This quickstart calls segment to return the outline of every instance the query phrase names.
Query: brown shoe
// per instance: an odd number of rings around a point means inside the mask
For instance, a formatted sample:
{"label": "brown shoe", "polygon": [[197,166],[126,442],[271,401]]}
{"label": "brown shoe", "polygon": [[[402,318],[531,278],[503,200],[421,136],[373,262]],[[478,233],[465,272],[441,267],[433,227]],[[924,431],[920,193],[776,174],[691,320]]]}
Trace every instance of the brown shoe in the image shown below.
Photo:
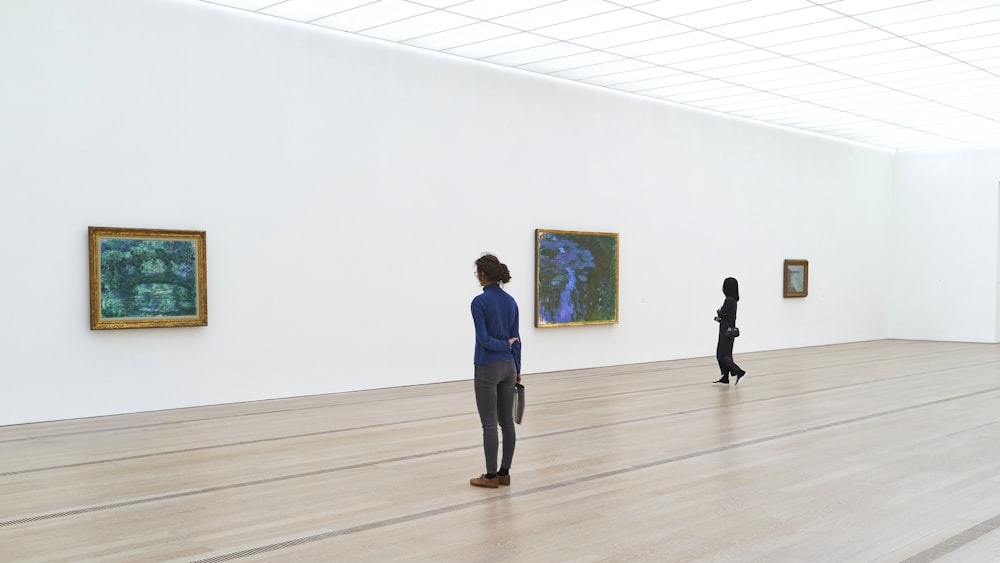
{"label": "brown shoe", "polygon": [[510,476],[509,474],[507,475],[498,475],[498,479],[499,485],[504,486],[510,486]]}
{"label": "brown shoe", "polygon": [[492,479],[487,479],[484,473],[478,477],[470,479],[470,485],[478,487],[491,488],[498,488],[499,484],[499,477],[495,477]]}

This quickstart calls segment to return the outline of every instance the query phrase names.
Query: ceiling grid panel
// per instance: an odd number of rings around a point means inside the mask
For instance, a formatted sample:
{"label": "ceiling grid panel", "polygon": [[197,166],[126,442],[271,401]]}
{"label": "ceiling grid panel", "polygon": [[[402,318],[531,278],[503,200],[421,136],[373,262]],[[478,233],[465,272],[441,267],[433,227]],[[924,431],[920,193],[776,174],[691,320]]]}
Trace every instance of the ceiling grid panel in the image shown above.
{"label": "ceiling grid panel", "polygon": [[572,81],[654,99],[900,150],[967,144],[1000,143],[1000,0],[177,0],[205,2],[296,24],[318,26],[332,33],[350,33]]}

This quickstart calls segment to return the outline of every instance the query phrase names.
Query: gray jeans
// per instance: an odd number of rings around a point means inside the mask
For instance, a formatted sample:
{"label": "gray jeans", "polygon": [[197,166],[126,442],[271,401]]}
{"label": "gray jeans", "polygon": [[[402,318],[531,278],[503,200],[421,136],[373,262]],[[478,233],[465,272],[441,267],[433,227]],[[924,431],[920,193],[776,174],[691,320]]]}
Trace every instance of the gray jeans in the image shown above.
{"label": "gray jeans", "polygon": [[483,430],[483,441],[487,474],[497,474],[498,437],[497,432],[498,422],[502,431],[503,439],[503,452],[500,467],[510,469],[516,440],[513,416],[513,407],[516,379],[516,367],[514,359],[475,366],[474,380],[476,401]]}

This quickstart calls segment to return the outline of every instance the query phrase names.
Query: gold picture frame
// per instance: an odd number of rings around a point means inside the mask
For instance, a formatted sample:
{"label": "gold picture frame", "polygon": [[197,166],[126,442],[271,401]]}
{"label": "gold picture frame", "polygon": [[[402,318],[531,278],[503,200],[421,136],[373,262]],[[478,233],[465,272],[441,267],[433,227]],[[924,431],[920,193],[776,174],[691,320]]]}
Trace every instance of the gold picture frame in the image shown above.
{"label": "gold picture frame", "polygon": [[206,326],[207,317],[206,231],[101,227],[92,227],[88,228],[89,242],[91,330],[110,329]]}
{"label": "gold picture frame", "polygon": [[794,259],[784,259],[783,276],[783,297],[788,298],[793,298],[806,297],[808,294],[808,279],[809,269],[808,260]]}

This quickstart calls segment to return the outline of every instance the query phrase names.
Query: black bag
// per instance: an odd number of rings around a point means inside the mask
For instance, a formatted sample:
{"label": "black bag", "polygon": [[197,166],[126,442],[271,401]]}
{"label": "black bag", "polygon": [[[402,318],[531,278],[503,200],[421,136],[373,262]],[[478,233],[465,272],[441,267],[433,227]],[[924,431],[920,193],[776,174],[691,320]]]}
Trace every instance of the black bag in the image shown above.
{"label": "black bag", "polygon": [[521,423],[524,414],[525,406],[525,388],[523,384],[517,383],[515,386],[515,391],[513,407],[513,414],[514,420],[517,424]]}
{"label": "black bag", "polygon": [[738,328],[734,326],[727,326],[724,331],[724,334],[726,337],[735,338],[740,336],[740,332]]}

